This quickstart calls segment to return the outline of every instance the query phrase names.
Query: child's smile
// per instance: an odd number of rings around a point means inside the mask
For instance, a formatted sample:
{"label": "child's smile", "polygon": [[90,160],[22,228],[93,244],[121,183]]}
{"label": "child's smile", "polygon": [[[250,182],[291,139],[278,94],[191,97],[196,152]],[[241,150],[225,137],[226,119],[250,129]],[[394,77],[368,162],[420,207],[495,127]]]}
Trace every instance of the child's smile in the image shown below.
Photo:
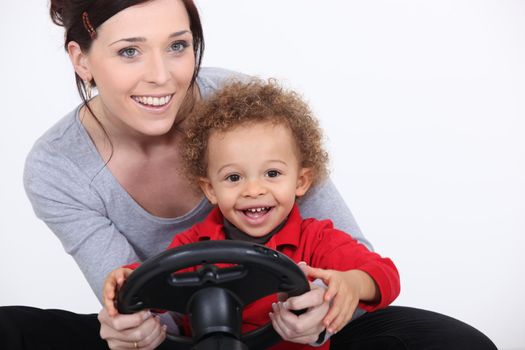
{"label": "child's smile", "polygon": [[242,209],[240,210],[244,215],[248,225],[255,226],[264,224],[264,221],[270,217],[273,207],[267,206],[262,207],[255,207],[247,209]]}

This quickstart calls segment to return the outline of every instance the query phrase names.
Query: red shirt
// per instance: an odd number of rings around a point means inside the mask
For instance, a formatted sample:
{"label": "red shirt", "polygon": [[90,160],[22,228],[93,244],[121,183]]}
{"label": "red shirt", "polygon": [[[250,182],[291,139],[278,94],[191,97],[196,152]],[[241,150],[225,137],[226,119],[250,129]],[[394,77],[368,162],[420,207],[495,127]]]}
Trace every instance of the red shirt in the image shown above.
{"label": "red shirt", "polygon": [[[302,219],[297,204],[292,210],[284,227],[277,233],[273,235],[265,245],[286,255],[296,262],[304,261],[310,266],[320,268],[338,270],[342,271],[356,269],[363,271],[370,275],[378,287],[380,294],[380,300],[373,304],[360,302],[359,306],[367,311],[373,311],[387,306],[398,296],[400,289],[400,283],[398,271],[392,261],[368,250],[365,246],[359,243],[348,234],[334,228],[331,220]],[[168,249],[205,240],[222,240],[226,239],[223,229],[224,217],[216,206],[203,222],[196,224],[190,229],[175,236]],[[270,322],[268,314],[271,310],[271,303],[276,301],[276,296],[268,296],[244,307],[242,333],[248,332]],[[270,349],[301,349],[314,348],[307,345],[282,341]],[[329,341],[322,346],[316,349],[329,349]],[[139,264],[133,264],[126,267],[136,268]]]}

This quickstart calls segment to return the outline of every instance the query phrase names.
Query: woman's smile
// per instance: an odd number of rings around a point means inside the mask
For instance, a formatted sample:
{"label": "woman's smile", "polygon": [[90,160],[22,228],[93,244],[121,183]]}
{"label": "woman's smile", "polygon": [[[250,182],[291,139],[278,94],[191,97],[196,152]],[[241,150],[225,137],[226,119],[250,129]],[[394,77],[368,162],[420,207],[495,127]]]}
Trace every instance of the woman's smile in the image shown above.
{"label": "woman's smile", "polygon": [[145,109],[152,112],[160,113],[164,112],[169,108],[171,104],[172,98],[175,94],[169,94],[165,95],[158,95],[154,96],[152,95],[146,96],[148,95],[140,96],[131,96],[132,100],[141,108]]}

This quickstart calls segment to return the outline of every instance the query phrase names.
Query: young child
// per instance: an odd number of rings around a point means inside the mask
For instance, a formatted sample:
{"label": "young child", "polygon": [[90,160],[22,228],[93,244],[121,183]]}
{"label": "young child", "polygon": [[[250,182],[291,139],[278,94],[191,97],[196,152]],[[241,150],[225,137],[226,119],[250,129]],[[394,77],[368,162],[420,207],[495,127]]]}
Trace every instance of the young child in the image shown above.
{"label": "young child", "polygon": [[[274,82],[254,81],[247,83],[234,82],[223,88],[213,97],[198,107],[187,121],[187,137],[183,151],[187,175],[202,191],[211,203],[216,206],[204,221],[175,236],[169,248],[204,240],[238,239],[263,244],[285,254],[298,263],[305,262],[309,267],[308,276],[322,279],[327,286],[324,298],[332,303],[323,321],[328,332],[335,333],[347,324],[358,305],[368,311],[386,307],[398,296],[400,287],[398,272],[390,259],[381,257],[355,241],[350,235],[334,228],[330,220],[302,219],[296,201],[327,174],[327,155],[322,146],[322,134],[317,121],[312,116],[308,107],[295,93],[285,91]],[[243,333],[272,321],[275,328],[280,326],[274,313],[282,304],[275,304],[277,298],[264,298],[246,307],[243,316]],[[111,316],[117,313],[114,304],[117,289],[138,264],[133,264],[109,273],[104,288],[104,304]],[[275,348],[290,349],[308,348],[308,345],[283,342],[278,343]],[[322,348],[329,348],[328,341]]]}

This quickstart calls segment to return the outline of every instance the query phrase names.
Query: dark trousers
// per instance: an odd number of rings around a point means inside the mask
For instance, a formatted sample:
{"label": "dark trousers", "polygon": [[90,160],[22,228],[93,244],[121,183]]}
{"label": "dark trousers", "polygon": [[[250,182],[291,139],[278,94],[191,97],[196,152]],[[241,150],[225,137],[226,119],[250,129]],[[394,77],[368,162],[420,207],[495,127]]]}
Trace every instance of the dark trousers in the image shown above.
{"label": "dark trousers", "polygon": [[[351,323],[331,338],[330,349],[367,350],[414,350],[418,349],[431,350],[495,350],[495,346],[486,336],[474,328],[458,320],[436,313],[419,309],[396,306],[391,306],[386,309],[366,314]],[[21,306],[12,306],[8,307],[0,307],[0,349],[11,350],[37,349],[41,350],[80,349],[107,349],[106,342],[99,337],[100,325],[95,314],[86,315],[60,310],[45,310]],[[168,349],[170,344],[166,341],[159,349]]]}

